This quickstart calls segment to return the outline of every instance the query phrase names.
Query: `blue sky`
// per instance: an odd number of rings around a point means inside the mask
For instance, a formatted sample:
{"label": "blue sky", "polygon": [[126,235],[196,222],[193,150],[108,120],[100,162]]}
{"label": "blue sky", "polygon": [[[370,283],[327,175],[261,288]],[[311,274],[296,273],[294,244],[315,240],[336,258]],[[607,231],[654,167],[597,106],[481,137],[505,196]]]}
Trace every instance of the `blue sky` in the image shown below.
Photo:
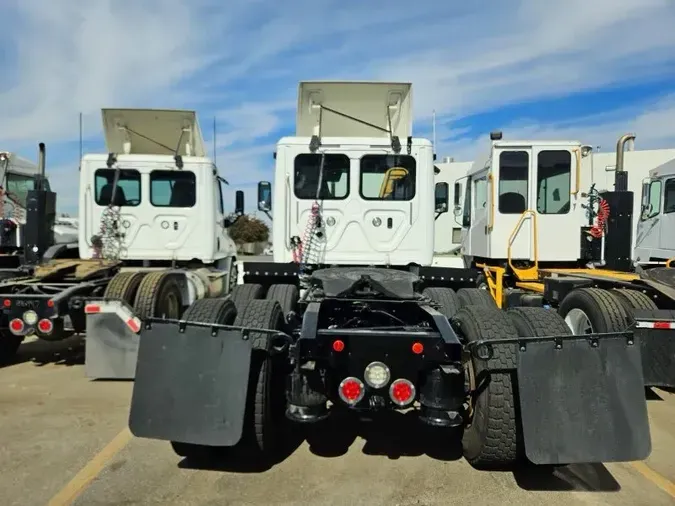
{"label": "blue sky", "polygon": [[218,123],[217,164],[234,189],[246,188],[248,209],[253,210],[257,180],[271,178],[274,144],[279,137],[293,133],[298,80],[328,79],[412,81],[415,135],[431,137],[431,111],[437,111],[437,155],[470,161],[486,143],[489,130],[502,129],[509,138],[577,139],[610,151],[621,133],[635,131],[637,149],[675,147],[675,2],[671,0],[571,0],[560,2],[551,0],[391,1],[378,4],[353,0],[274,1],[169,0],[0,0],[4,20],[0,38],[0,111],[0,148],[35,160],[38,141],[48,145],[48,169],[61,211],[76,213],[79,112],[84,113],[84,152],[103,151],[100,108],[123,107],[185,108],[198,110],[204,136],[211,146],[211,127],[214,115]]}

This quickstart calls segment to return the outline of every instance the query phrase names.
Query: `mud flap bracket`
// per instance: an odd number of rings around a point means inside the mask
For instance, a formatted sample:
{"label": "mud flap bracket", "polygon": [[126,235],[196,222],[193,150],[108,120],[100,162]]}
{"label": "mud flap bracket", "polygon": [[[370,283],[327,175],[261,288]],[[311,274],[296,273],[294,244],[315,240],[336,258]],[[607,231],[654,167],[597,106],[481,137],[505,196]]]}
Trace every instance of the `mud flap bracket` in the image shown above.
{"label": "mud flap bracket", "polygon": [[651,443],[643,379],[640,346],[624,335],[591,338],[581,337],[523,343],[518,346],[517,380],[525,453],[528,459],[535,464],[570,464],[642,460],[651,453]]}
{"label": "mud flap bracket", "polygon": [[252,343],[240,330],[225,330],[199,326],[179,326],[174,323],[156,323],[141,331],[135,380],[130,409],[129,426],[132,433],[138,437],[214,446],[234,446],[240,439],[242,434],[252,350]]}

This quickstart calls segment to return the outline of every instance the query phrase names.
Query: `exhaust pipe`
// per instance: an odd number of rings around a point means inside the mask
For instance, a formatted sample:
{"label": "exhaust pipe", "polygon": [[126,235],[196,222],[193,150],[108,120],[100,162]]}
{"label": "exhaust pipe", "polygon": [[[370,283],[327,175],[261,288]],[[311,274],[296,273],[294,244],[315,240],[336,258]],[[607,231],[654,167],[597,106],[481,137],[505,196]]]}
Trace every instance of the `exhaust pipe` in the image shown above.
{"label": "exhaust pipe", "polygon": [[616,172],[624,172],[624,147],[626,143],[630,143],[629,145],[629,149],[634,150],[634,142],[636,135],[631,133],[627,133],[620,137],[617,143],[616,152]]}
{"label": "exhaust pipe", "polygon": [[45,177],[46,171],[46,151],[45,144],[41,142],[38,147],[39,147],[38,160],[38,171],[39,175],[38,182],[40,191],[43,187],[43,182]]}

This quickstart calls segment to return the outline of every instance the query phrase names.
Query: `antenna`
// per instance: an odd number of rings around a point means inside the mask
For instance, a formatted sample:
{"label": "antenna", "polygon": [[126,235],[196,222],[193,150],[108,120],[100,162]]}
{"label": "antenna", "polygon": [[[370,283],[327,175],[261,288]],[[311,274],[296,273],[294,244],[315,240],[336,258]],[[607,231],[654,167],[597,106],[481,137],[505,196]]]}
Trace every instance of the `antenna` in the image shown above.
{"label": "antenna", "polygon": [[432,113],[432,141],[434,153],[436,152],[436,115],[435,108]]}
{"label": "antenna", "polygon": [[79,157],[78,170],[82,171],[81,170],[81,164],[83,153],[83,119],[82,112],[80,112],[79,115]]}
{"label": "antenna", "polygon": [[216,150],[216,118],[214,115],[213,120],[213,140],[212,138],[213,146],[213,156],[214,166],[216,163],[216,157],[217,159]]}

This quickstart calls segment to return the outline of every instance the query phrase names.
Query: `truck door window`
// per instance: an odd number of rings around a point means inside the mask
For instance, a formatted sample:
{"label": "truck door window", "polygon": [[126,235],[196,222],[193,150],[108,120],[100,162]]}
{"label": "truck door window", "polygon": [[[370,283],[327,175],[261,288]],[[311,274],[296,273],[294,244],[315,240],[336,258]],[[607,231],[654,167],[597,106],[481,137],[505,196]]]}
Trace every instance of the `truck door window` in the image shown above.
{"label": "truck door window", "polygon": [[642,208],[641,218],[643,221],[654,217],[660,214],[662,187],[662,182],[659,180],[654,180],[649,184],[648,191],[648,204]]}
{"label": "truck door window", "polygon": [[[322,200],[343,200],[349,195],[350,169],[350,159],[344,154],[324,154],[323,175],[321,179],[321,190],[318,198]],[[296,156],[294,163],[294,194],[299,199],[316,199],[319,182],[322,154],[301,154]]]}
{"label": "truck door window", "polygon": [[179,171],[171,170],[155,170],[150,173],[150,194],[151,204],[156,207],[188,208],[193,207],[196,203],[196,175],[192,172],[183,170]]}
{"label": "truck door window", "polygon": [[538,153],[537,176],[537,211],[541,214],[567,214],[570,210],[571,165],[572,161],[570,152],[566,150],[549,150]]}
{"label": "truck door window", "polygon": [[527,152],[523,151],[501,151],[499,161],[499,190],[498,211],[502,214],[522,214],[527,208],[529,168],[529,156]]}
{"label": "truck door window", "polygon": [[[119,176],[115,196],[115,200],[111,205],[120,206],[136,206],[140,204],[141,198],[141,175],[137,170],[129,169],[119,169]],[[98,205],[103,206],[107,206],[111,204],[115,174],[118,169],[98,169],[95,173],[95,200]]]}
{"label": "truck door window", "polygon": [[416,162],[414,157],[407,155],[364,155],[360,162],[360,196],[366,200],[384,200],[407,201],[412,200],[416,193]]}
{"label": "truck door window", "polygon": [[667,180],[665,184],[664,199],[664,214],[675,212],[675,177]]}

